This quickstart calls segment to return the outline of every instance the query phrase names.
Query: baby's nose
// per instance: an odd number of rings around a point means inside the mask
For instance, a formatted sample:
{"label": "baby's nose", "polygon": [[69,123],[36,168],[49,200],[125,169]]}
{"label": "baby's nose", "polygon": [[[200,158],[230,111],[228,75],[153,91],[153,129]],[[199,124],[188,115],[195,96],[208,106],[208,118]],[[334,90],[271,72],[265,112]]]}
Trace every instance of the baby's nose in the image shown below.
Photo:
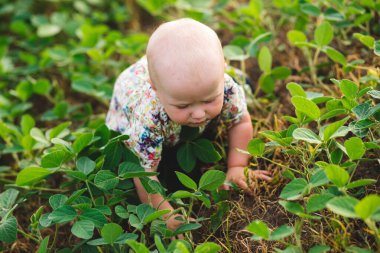
{"label": "baby's nose", "polygon": [[204,119],[206,114],[204,110],[199,109],[194,111],[193,111],[192,115],[191,115],[193,119],[200,120]]}

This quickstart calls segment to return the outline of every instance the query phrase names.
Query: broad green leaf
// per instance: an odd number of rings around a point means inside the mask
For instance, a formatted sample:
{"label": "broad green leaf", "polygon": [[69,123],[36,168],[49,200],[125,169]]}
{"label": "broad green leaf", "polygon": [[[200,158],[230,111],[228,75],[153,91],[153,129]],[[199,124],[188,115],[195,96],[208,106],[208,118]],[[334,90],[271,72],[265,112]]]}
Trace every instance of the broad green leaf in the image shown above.
{"label": "broad green leaf", "polygon": [[193,193],[187,191],[181,190],[179,190],[175,192],[171,195],[171,198],[175,199],[178,198],[190,198],[194,196]]}
{"label": "broad green leaf", "polygon": [[347,117],[339,121],[332,123],[325,128],[323,132],[323,139],[325,142],[329,140],[331,137],[332,136],[336,133],[338,129],[346,123],[349,118],[350,117]]}
{"label": "broad green leaf", "polygon": [[311,213],[316,212],[325,208],[328,201],[332,199],[334,196],[334,195],[327,193],[324,193],[320,194],[315,194],[310,196],[306,206],[306,209],[307,213]]}
{"label": "broad green leaf", "polygon": [[301,140],[305,141],[309,143],[319,144],[322,143],[321,139],[312,131],[310,129],[304,128],[298,128],[293,131],[293,138],[297,140]]}
{"label": "broad green leaf", "polygon": [[357,214],[355,212],[355,207],[359,202],[358,200],[352,197],[348,196],[344,196],[342,197],[336,197],[330,200],[326,205],[328,209],[337,214],[341,215],[345,217],[353,218],[357,218]]}
{"label": "broad green leaf", "polygon": [[215,190],[223,184],[226,178],[226,176],[224,172],[216,170],[210,170],[205,173],[202,176],[199,182],[199,189],[204,190],[212,191]]}
{"label": "broad green leaf", "polygon": [[374,98],[380,99],[380,91],[378,90],[371,90],[366,93],[368,94]]}
{"label": "broad green leaf", "polygon": [[142,222],[146,217],[155,212],[155,209],[149,205],[147,204],[139,204],[136,209],[137,215],[140,221]]}
{"label": "broad green leaf", "polygon": [[195,248],[194,253],[215,253],[220,251],[222,247],[217,244],[212,242],[205,242],[199,245]]}
{"label": "broad green leaf", "polygon": [[86,175],[89,175],[93,170],[94,172],[95,166],[96,168],[96,163],[94,161],[87,157],[80,157],[76,162],[77,169]]}
{"label": "broad green leaf", "polygon": [[48,135],[50,140],[52,140],[54,138],[62,138],[69,134],[71,132],[68,129],[68,128],[71,124],[71,122],[66,122],[62,123],[52,129],[47,132],[49,133]]}
{"label": "broad green leaf", "polygon": [[16,185],[20,186],[24,186],[28,185],[29,186],[39,182],[40,181],[47,176],[51,174],[51,173],[48,169],[39,167],[27,167],[18,173],[16,180]]}
{"label": "broad green leaf", "polygon": [[279,80],[284,80],[291,74],[291,70],[288,68],[283,66],[279,66],[272,69],[271,74],[274,78],[274,79]]}
{"label": "broad green leaf", "polygon": [[294,105],[297,110],[305,114],[310,117],[310,118],[315,120],[319,118],[320,116],[320,110],[316,104],[306,98],[298,96],[294,96],[291,100],[292,104]]}
{"label": "broad green leaf", "polygon": [[123,206],[119,205],[118,204],[115,208],[115,212],[119,217],[123,219],[127,219],[129,217],[129,213],[128,212]]}
{"label": "broad green leaf", "polygon": [[239,61],[244,60],[248,58],[248,55],[245,54],[243,50],[243,49],[238,46],[232,45],[227,45],[223,47],[224,56],[229,60],[237,60]]}
{"label": "broad green leaf", "polygon": [[345,16],[343,15],[335,9],[330,7],[325,10],[324,9],[323,15],[326,20],[333,21],[343,21],[345,20]]}
{"label": "broad green leaf", "polygon": [[147,224],[157,219],[162,216],[171,212],[170,210],[158,210],[146,216],[145,217],[142,221],[144,224]]}
{"label": "broad green leaf", "polygon": [[93,134],[91,133],[83,133],[85,134],[81,134],[74,142],[72,146],[73,149],[75,153],[79,153],[81,151],[91,142],[93,138]]}
{"label": "broad green leaf", "polygon": [[293,234],[295,230],[293,229],[295,228],[285,225],[283,225],[279,227],[272,232],[269,237],[269,240],[273,240],[275,241],[282,240],[284,238],[289,236]]}
{"label": "broad green leaf", "polygon": [[[0,194],[0,210],[9,209],[15,204],[19,191],[15,189],[11,188],[10,188],[1,193]],[[0,213],[0,217],[2,217],[1,212],[1,210]]]}
{"label": "broad green leaf", "polygon": [[87,208],[89,209],[85,209],[79,216],[80,220],[85,220],[92,221],[95,225],[95,227],[100,228],[102,228],[105,223],[107,223],[107,221],[105,217],[99,210],[92,208]]}
{"label": "broad green leaf", "polygon": [[373,253],[375,252],[369,249],[360,248],[355,246],[350,246],[352,247],[346,247],[345,249],[347,253]]}
{"label": "broad green leaf", "polygon": [[283,250],[281,250],[277,248],[276,249],[275,247],[276,253],[302,253],[302,251],[299,247],[292,245],[290,246],[289,246]]}
{"label": "broad green leaf", "polygon": [[329,183],[329,180],[326,175],[324,170],[322,169],[320,169],[317,171],[311,176],[310,181],[310,185],[312,188],[315,187],[321,186],[326,184]]}
{"label": "broad green leaf", "polygon": [[119,181],[119,180],[114,173],[108,170],[100,170],[96,175],[94,179],[94,184],[98,187],[105,190],[109,190],[113,189],[118,185]]}
{"label": "broad green leaf", "polygon": [[190,223],[188,224],[184,224],[179,227],[175,230],[173,234],[175,235],[182,234],[186,232],[200,228],[202,225],[198,223]]}
{"label": "broad green leaf", "polygon": [[347,154],[351,160],[357,160],[361,158],[365,154],[366,150],[365,146],[363,142],[360,138],[356,137],[351,137],[351,138],[345,141],[344,145],[346,149],[347,153]]}
{"label": "broad green leaf", "polygon": [[47,253],[49,240],[50,236],[46,236],[42,241],[40,244],[38,249],[36,253]]}
{"label": "broad green leaf", "polygon": [[27,114],[26,114],[22,116],[20,124],[21,125],[22,133],[25,135],[29,134],[30,130],[35,126],[35,121],[31,115]]}
{"label": "broad green leaf", "polygon": [[374,46],[374,51],[375,55],[380,56],[380,40],[376,40],[378,41],[375,41]]}
{"label": "broad green leaf", "polygon": [[279,203],[280,205],[284,207],[285,210],[294,214],[298,215],[304,213],[304,208],[298,203],[287,201],[280,200]]}
{"label": "broad green leaf", "polygon": [[267,94],[271,94],[274,92],[275,88],[275,81],[274,77],[270,74],[265,74],[265,73],[260,76],[259,81],[260,88]]}
{"label": "broad green leaf", "polygon": [[373,179],[360,179],[355,181],[354,181],[346,185],[346,188],[349,189],[365,186],[371,184],[373,184],[377,182],[377,180]]}
{"label": "broad green leaf", "polygon": [[329,164],[325,169],[325,173],[332,183],[339,187],[342,187],[346,185],[350,177],[347,171],[337,165],[331,164]]}
{"label": "broad green leaf", "polygon": [[294,82],[291,82],[287,84],[286,87],[289,91],[292,97],[295,96],[307,97],[305,92],[301,85],[298,84]]}
{"label": "broad green leaf", "polygon": [[[124,245],[126,244],[126,240],[132,240],[136,241],[138,239],[138,235],[133,233],[124,233],[119,236],[115,242],[115,244],[119,244]],[[88,245],[97,246],[110,244],[103,239],[105,238],[97,238],[99,239],[92,240],[87,242]]]}
{"label": "broad green leaf", "polygon": [[154,235],[154,243],[159,253],[165,253],[167,252],[165,247],[160,237],[156,232]]}
{"label": "broad green leaf", "polygon": [[340,88],[343,94],[349,99],[355,99],[357,95],[359,89],[355,82],[354,82],[350,80],[345,79],[340,82]]}
{"label": "broad green leaf", "polygon": [[89,239],[93,237],[93,233],[95,226],[93,222],[88,220],[83,220],[75,222],[71,229],[71,233],[75,235],[76,237],[84,239]]}
{"label": "broad green leaf", "polygon": [[326,245],[315,245],[307,252],[310,253],[324,253],[329,251],[330,249],[330,247]]}
{"label": "broad green leaf", "polygon": [[77,215],[77,214],[74,208],[70,206],[64,205],[54,210],[49,214],[48,218],[54,222],[55,223],[65,223],[73,220]]}
{"label": "broad green leaf", "polygon": [[101,230],[101,235],[104,240],[108,243],[112,245],[114,244],[114,243],[123,232],[123,230],[121,226],[115,223],[108,223],[110,224],[105,224]]}
{"label": "broad green leaf", "polygon": [[344,66],[347,65],[347,61],[344,55],[340,52],[334,49],[335,48],[328,47],[326,50],[326,54],[327,54],[329,58],[338,63]]}
{"label": "broad green leaf", "polygon": [[12,217],[9,217],[5,220],[1,220],[0,227],[0,241],[7,243],[11,243],[15,241],[17,238],[17,221],[15,217],[11,216]]}
{"label": "broad green leaf", "polygon": [[196,164],[196,157],[192,149],[192,145],[188,142],[184,143],[186,144],[181,145],[177,152],[177,153],[176,157],[179,164],[182,169],[187,172],[191,172],[194,168]]}
{"label": "broad green leaf", "polygon": [[272,56],[270,51],[268,47],[264,46],[260,49],[258,57],[259,68],[265,73],[269,73],[271,71],[272,65]]}
{"label": "broad green leaf", "polygon": [[176,171],[175,172],[180,182],[186,187],[190,189],[195,190],[197,189],[197,185],[196,182],[193,181],[190,177],[183,173]]}
{"label": "broad green leaf", "polygon": [[63,150],[57,150],[43,156],[41,162],[41,166],[45,168],[56,168],[61,167],[61,165],[67,161],[71,156],[71,154]]}
{"label": "broad green leaf", "polygon": [[316,17],[320,15],[320,9],[316,6],[312,4],[308,3],[305,3],[301,4],[301,11],[306,14],[311,16],[315,16]]}
{"label": "broad green leaf", "polygon": [[46,24],[39,26],[37,31],[37,35],[40,37],[50,37],[54,36],[60,32],[61,30],[61,29],[58,25],[52,24]]}
{"label": "broad green leaf", "polygon": [[297,42],[307,42],[307,38],[305,34],[303,32],[296,30],[291,30],[287,33],[287,37],[290,43],[294,45],[296,45]]}
{"label": "broad green leaf", "polygon": [[134,240],[127,240],[126,243],[127,244],[132,248],[134,252],[139,253],[148,253],[150,252],[148,248],[145,245]]}
{"label": "broad green leaf", "polygon": [[365,220],[375,213],[376,211],[380,209],[380,196],[372,194],[370,195],[368,195],[361,200],[355,207],[355,212],[358,216],[364,220]]}
{"label": "broad green leaf", "polygon": [[253,234],[263,238],[267,240],[269,239],[270,231],[267,225],[267,224],[260,220],[256,220],[252,222],[246,227],[246,231],[247,230]]}
{"label": "broad green leaf", "polygon": [[308,184],[306,180],[302,178],[296,178],[286,185],[281,192],[280,197],[281,198],[289,200],[295,200],[301,197],[308,189]]}
{"label": "broad green leaf", "polygon": [[314,38],[318,46],[321,47],[325,46],[329,44],[333,38],[333,28],[329,22],[325,21],[324,21],[317,27],[314,33]]}
{"label": "broad green leaf", "polygon": [[131,226],[136,228],[140,230],[143,229],[143,225],[141,221],[136,215],[132,214],[130,214],[128,221]]}
{"label": "broad green leaf", "polygon": [[219,161],[221,159],[221,155],[216,151],[213,145],[210,140],[204,139],[197,139],[192,147],[195,155],[198,158],[203,162],[207,163],[211,163]]}
{"label": "broad green leaf", "polygon": [[119,177],[126,179],[137,177],[141,177],[154,176],[159,174],[156,172],[145,171],[143,167],[139,164],[137,164],[133,162],[122,162],[124,163],[120,164],[118,172]]}
{"label": "broad green leaf", "polygon": [[65,205],[65,204],[68,199],[68,197],[62,194],[54,194],[56,195],[52,195],[49,199],[49,203],[53,210],[54,210]]}
{"label": "broad green leaf", "polygon": [[248,152],[253,156],[261,156],[263,155],[265,150],[265,146],[264,142],[260,139],[259,138],[255,138],[251,140],[250,140],[247,147]]}
{"label": "broad green leaf", "polygon": [[32,138],[41,143],[45,145],[50,145],[50,143],[45,137],[45,136],[42,131],[38,128],[33,127],[30,131],[30,134]]}
{"label": "broad green leaf", "polygon": [[372,36],[360,34],[361,33],[355,33],[352,35],[356,38],[362,43],[370,49],[373,49],[374,47],[375,40]]}

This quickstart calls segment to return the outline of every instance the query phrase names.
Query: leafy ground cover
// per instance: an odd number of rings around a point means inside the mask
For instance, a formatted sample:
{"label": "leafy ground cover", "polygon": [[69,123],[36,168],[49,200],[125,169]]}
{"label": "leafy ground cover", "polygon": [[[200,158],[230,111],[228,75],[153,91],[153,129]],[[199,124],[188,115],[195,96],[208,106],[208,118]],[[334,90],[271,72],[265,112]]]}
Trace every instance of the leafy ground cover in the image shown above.
{"label": "leafy ground cover", "polygon": [[[259,1],[194,1],[180,0],[158,1],[107,1],[97,0],[75,1],[12,1],[0,0],[0,25],[0,234],[1,250],[11,252],[166,252],[377,252],[380,248],[379,226],[380,216],[379,174],[380,94],[380,26],[379,22],[380,2],[368,0],[291,1],[287,0]],[[193,128],[183,135],[184,142],[177,155],[181,168],[176,174],[186,189],[170,194],[158,183],[147,178],[156,173],[146,172],[139,166],[136,158],[122,143],[127,137],[108,130],[103,123],[114,80],[121,71],[143,55],[149,34],[159,22],[185,16],[195,18],[209,25],[217,31],[224,45],[224,53],[229,63],[243,70],[252,80],[255,92],[247,95],[255,134],[246,151],[253,156],[248,169],[266,169],[275,172],[275,179],[268,183],[257,181],[254,197],[235,192],[217,191],[225,177],[225,130],[222,125],[214,142],[200,139]],[[167,230],[161,217],[166,213],[137,202],[132,177],[140,177],[147,191],[161,194],[174,203],[186,219],[185,224],[175,231]],[[211,166],[196,183],[185,174],[194,167],[197,159]],[[177,234],[185,234],[185,240],[170,240]],[[229,74],[241,78],[231,69]]]}

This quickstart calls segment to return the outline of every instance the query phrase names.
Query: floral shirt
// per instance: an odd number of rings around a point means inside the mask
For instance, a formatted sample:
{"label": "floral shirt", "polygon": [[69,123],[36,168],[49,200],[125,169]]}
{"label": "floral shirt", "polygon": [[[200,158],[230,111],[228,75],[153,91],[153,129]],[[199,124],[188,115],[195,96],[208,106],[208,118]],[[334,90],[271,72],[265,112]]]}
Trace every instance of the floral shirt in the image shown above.
{"label": "floral shirt", "polygon": [[[123,71],[117,79],[114,87],[113,94],[106,120],[107,126],[111,129],[129,136],[129,138],[126,142],[127,146],[139,157],[141,165],[148,171],[154,171],[157,169],[161,156],[163,145],[174,146],[179,140],[181,125],[170,120],[154,91],[148,82],[149,76],[146,57],[144,56],[140,60]],[[229,75],[225,74],[224,101],[221,113],[219,119],[229,126],[239,122],[247,106],[242,89]],[[199,129],[202,133],[209,122]]]}

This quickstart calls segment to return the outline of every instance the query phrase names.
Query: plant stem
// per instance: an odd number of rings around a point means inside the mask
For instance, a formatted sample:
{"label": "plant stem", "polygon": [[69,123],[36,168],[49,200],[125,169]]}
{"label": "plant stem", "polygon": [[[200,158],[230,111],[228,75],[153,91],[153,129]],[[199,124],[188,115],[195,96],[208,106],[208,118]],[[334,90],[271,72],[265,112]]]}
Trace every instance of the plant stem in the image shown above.
{"label": "plant stem", "polygon": [[378,230],[375,222],[369,219],[365,220],[365,222],[370,229],[374,231],[374,234],[377,245],[378,250],[380,250],[380,243],[379,232]]}
{"label": "plant stem", "polygon": [[85,180],[86,185],[88,189],[91,199],[95,207],[95,204],[96,206],[95,202],[92,192],[90,188],[87,180]]}
{"label": "plant stem", "polygon": [[24,232],[23,230],[19,229],[17,229],[17,233],[18,232],[24,236],[36,242],[37,243],[39,243],[39,240],[33,236]]}

